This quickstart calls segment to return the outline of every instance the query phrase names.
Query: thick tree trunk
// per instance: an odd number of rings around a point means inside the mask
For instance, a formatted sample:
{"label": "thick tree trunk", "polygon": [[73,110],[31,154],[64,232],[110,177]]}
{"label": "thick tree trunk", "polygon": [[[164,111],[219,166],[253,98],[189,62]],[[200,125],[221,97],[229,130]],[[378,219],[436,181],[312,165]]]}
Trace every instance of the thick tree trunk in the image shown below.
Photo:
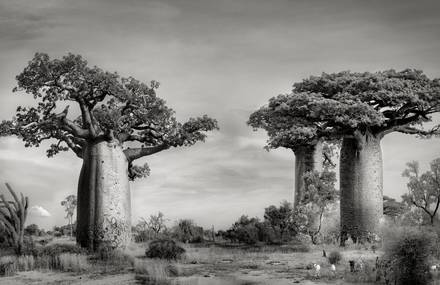
{"label": "thick tree trunk", "polygon": [[368,132],[365,134],[357,134],[355,138],[344,138],[342,144],[340,159],[340,183],[341,199],[340,203],[341,219],[341,243],[343,246],[349,234],[354,242],[363,240],[373,234],[379,234],[379,227],[383,217],[383,190],[382,155],[380,143],[382,136],[376,136]]}
{"label": "thick tree trunk", "polygon": [[89,144],[85,147],[83,155],[83,164],[80,175],[78,187],[77,226],[77,240],[80,245],[92,249],[97,249],[99,245],[104,243],[116,247],[123,248],[130,242],[131,236],[131,210],[130,191],[128,177],[128,162],[120,144],[116,141],[109,142],[104,141]]}
{"label": "thick tree trunk", "polygon": [[295,154],[295,178],[294,201],[294,206],[297,206],[304,196],[304,183],[303,176],[306,172],[313,171],[322,171],[323,162],[322,151],[322,142],[319,142],[313,145],[297,147],[294,152]]}

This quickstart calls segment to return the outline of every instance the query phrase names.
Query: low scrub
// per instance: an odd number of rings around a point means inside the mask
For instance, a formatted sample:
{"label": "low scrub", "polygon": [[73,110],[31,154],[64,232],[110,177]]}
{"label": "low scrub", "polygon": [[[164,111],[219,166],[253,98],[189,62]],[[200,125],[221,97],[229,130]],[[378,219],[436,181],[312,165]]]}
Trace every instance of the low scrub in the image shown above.
{"label": "low scrub", "polygon": [[35,256],[54,256],[59,255],[64,253],[79,254],[85,254],[88,252],[85,249],[73,244],[53,244],[49,245],[40,247],[34,247],[30,253]]}
{"label": "low scrub", "polygon": [[180,275],[180,270],[177,264],[168,261],[162,260],[134,260],[134,270],[136,274],[136,279],[140,280],[147,284],[169,284],[170,277],[176,277]]}
{"label": "low scrub", "polygon": [[[430,257],[433,252],[433,243],[438,237],[431,231],[422,229],[408,228],[398,228],[387,234],[386,243],[384,249],[385,253],[384,260],[389,260],[388,265],[387,272],[392,272],[393,277],[396,285],[405,284],[419,285],[428,283],[429,275],[428,270],[430,265],[429,263]],[[386,278],[391,279],[387,275]]]}
{"label": "low scrub", "polygon": [[328,256],[328,260],[330,264],[334,264],[335,265],[339,263],[342,258],[342,257],[339,251],[332,251]]}
{"label": "low scrub", "polygon": [[94,260],[99,262],[100,264],[105,266],[105,270],[118,271],[133,266],[134,258],[119,249],[116,249],[112,246],[108,244],[104,243],[104,244],[100,245],[92,257]]}
{"label": "low scrub", "polygon": [[5,256],[0,258],[0,276],[10,276],[21,271],[44,270],[57,270],[65,272],[79,272],[87,270],[90,266],[87,257],[87,255],[83,254],[62,253],[62,254],[52,256],[48,255],[43,255],[35,256],[31,255],[11,256]]}
{"label": "low scrub", "polygon": [[150,258],[157,258],[171,260],[175,260],[180,259],[183,254],[185,253],[185,249],[178,245],[177,245],[175,241],[171,240],[155,240],[150,243],[147,250],[146,251],[146,256]]}

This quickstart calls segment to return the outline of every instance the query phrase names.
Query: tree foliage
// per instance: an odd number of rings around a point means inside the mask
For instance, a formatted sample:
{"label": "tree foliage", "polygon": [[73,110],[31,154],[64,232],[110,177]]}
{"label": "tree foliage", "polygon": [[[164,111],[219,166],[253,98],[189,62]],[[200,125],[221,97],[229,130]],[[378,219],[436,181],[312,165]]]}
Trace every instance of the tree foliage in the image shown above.
{"label": "tree foliage", "polygon": [[396,199],[384,195],[383,198],[383,211],[384,215],[393,218],[391,219],[396,219],[397,217],[401,217],[403,214],[409,210],[407,206],[404,202],[399,202],[395,200]]}
{"label": "tree foliage", "polygon": [[400,72],[389,70],[378,72],[353,73],[347,71],[331,74],[324,73],[320,76],[313,76],[295,84],[292,93],[279,95],[270,99],[268,104],[251,114],[248,124],[256,129],[263,128],[268,134],[267,148],[274,148],[283,147],[293,149],[303,145],[314,144],[320,139],[332,141],[344,136],[350,136],[359,131],[364,132],[368,131],[377,134],[384,134],[395,131],[412,134],[427,135],[433,134],[436,130],[425,131],[417,125],[432,119],[428,115],[440,111],[440,83],[438,79],[432,80],[418,70],[407,69]]}
{"label": "tree foliage", "polygon": [[[72,150],[78,157],[82,157],[84,147],[89,142],[104,140],[116,140],[122,144],[131,142],[131,148],[127,147],[124,151],[130,164],[130,178],[142,177],[148,174],[148,166],[133,166],[132,161],[146,155],[152,154],[170,147],[189,146],[205,139],[207,131],[217,129],[217,121],[205,115],[197,118],[190,118],[186,123],[181,123],[176,120],[173,110],[167,106],[165,101],[156,95],[156,91],[159,86],[159,82],[153,81],[147,84],[130,77],[122,77],[118,74],[105,71],[96,66],[90,67],[81,56],[70,54],[60,59],[50,59],[47,54],[37,53],[20,74],[16,78],[18,83],[13,92],[22,91],[33,96],[36,102],[36,106],[28,107],[18,106],[16,116],[11,120],[0,123],[0,135],[17,135],[23,140],[26,146],[39,146],[45,139],[53,141],[46,153],[50,157],[62,151]],[[69,108],[72,103],[80,109],[80,116],[69,116]]]}
{"label": "tree foliage", "polygon": [[203,240],[203,228],[199,226],[197,226],[193,220],[189,219],[180,219],[174,227],[173,230],[173,235],[179,240],[183,242],[188,242],[195,243],[202,242]]}
{"label": "tree foliage", "polygon": [[63,206],[66,213],[66,217],[65,217],[68,221],[68,222],[70,229],[70,234],[72,237],[73,231],[72,225],[73,223],[73,216],[77,206],[77,199],[76,195],[68,195],[62,202],[61,200],[61,205]]}
{"label": "tree foliage", "polygon": [[296,234],[295,229],[293,225],[295,218],[295,212],[292,204],[287,202],[288,201],[283,201],[279,207],[272,205],[266,208],[264,214],[264,221],[268,223],[273,230],[274,234],[278,236],[279,241],[282,241]]}
{"label": "tree foliage", "polygon": [[163,234],[167,233],[166,219],[163,213],[159,211],[157,214],[150,215],[147,219],[141,218],[137,225],[135,226],[136,238],[137,241],[142,242],[146,241],[146,240],[163,238]]}
{"label": "tree foliage", "polygon": [[308,172],[304,175],[305,187],[306,190],[303,199],[295,211],[294,222],[299,232],[305,233],[310,236],[312,243],[317,244],[321,231],[324,214],[328,207],[330,205],[337,201],[339,194],[335,187],[336,180],[336,176],[335,172],[326,169],[320,173],[316,171]]}
{"label": "tree foliage", "polygon": [[430,135],[433,131],[426,131],[416,126],[431,119],[430,114],[438,112],[440,107],[440,83],[438,79],[431,80],[420,70],[407,69],[402,71],[389,70],[372,73],[368,72],[356,73],[346,71],[332,74],[324,73],[320,76],[313,76],[294,85],[293,93],[306,92],[310,94],[320,94],[327,107],[311,105],[312,109],[307,121],[338,129],[340,133],[352,133],[356,131],[369,131],[376,134],[384,134],[395,131],[412,134]]}
{"label": "tree foliage", "polygon": [[440,205],[440,158],[436,158],[430,164],[430,170],[420,175],[418,162],[414,161],[407,163],[407,169],[403,172],[403,176],[409,179],[407,185],[409,193],[403,195],[402,198],[407,203],[423,210],[425,214],[429,216],[431,225],[433,224]]}
{"label": "tree foliage", "polygon": [[39,235],[40,230],[38,226],[39,225],[33,224],[29,224],[31,225],[26,226],[24,230],[24,234],[27,235]]}

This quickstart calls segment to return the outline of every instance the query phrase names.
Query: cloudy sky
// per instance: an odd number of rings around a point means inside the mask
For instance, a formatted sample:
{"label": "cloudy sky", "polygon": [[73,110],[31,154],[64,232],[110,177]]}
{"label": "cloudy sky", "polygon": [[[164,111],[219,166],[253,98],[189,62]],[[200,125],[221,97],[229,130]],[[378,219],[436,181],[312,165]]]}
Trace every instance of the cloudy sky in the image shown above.
{"label": "cloudy sky", "polygon": [[[265,206],[292,199],[294,157],[291,151],[281,149],[268,152],[262,150],[266,140],[264,132],[253,132],[245,123],[250,113],[273,96],[290,91],[292,84],[310,75],[344,70],[361,71],[374,71],[391,68],[400,70],[408,67],[421,69],[431,77],[440,77],[440,22],[438,1],[433,1],[278,0],[274,1],[258,0],[207,0],[167,1],[129,0],[125,1],[83,0],[0,0],[0,120],[9,118],[14,114],[16,106],[33,104],[30,96],[13,94],[14,79],[36,52],[47,52],[52,58],[62,56],[69,52],[80,54],[93,65],[144,81],[157,80],[162,84],[157,94],[166,100],[181,120],[205,113],[218,119],[221,130],[212,134],[206,142],[187,149],[169,150],[147,158],[152,170],[150,178],[132,183],[133,220],[161,211],[172,221],[182,217],[191,218],[203,226],[227,227],[241,214],[261,216]],[[44,149],[26,149],[16,138],[0,138],[0,183],[7,181],[17,190],[26,193],[37,210],[46,209],[51,215],[34,214],[29,220],[47,228],[66,223],[60,201],[75,192],[81,161],[69,152],[51,159],[46,158]],[[393,134],[383,139],[384,171],[384,194],[399,198],[406,190],[405,181],[400,175],[407,161],[416,160],[426,169],[430,160],[440,156],[439,140],[422,141],[408,136]],[[0,192],[6,192],[6,188],[0,185]]]}

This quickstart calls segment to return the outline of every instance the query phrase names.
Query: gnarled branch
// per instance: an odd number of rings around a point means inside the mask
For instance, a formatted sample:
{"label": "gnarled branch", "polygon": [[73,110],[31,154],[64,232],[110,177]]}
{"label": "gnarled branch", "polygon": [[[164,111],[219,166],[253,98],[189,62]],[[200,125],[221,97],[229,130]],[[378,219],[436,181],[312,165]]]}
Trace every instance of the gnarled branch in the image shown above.
{"label": "gnarled branch", "polygon": [[165,144],[164,144],[156,146],[150,147],[132,148],[134,149],[129,148],[125,150],[124,151],[128,161],[131,162],[139,158],[146,156],[151,155],[166,149],[170,147],[169,146]]}

